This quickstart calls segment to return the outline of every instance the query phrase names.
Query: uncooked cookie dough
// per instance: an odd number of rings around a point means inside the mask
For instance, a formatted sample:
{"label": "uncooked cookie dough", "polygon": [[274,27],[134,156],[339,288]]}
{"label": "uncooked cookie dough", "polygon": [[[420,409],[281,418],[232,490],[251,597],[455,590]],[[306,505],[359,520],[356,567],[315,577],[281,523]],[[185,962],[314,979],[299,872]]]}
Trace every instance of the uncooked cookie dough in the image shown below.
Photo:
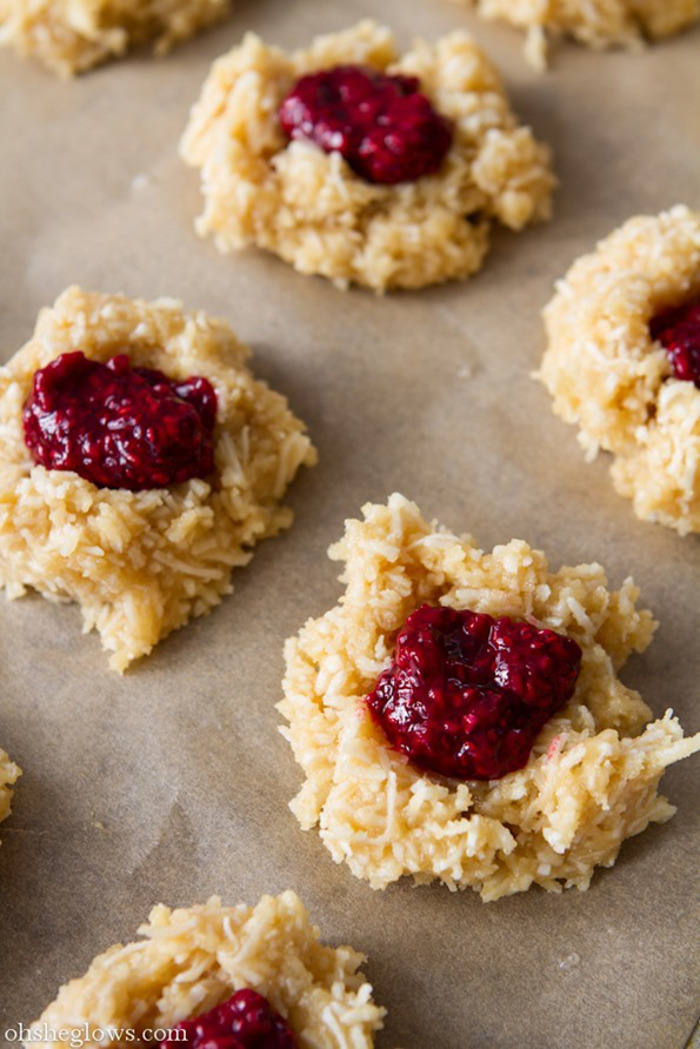
{"label": "uncooked cookie dough", "polygon": [[[214,233],[216,246],[224,253],[252,244],[274,252],[303,273],[323,275],[342,287],[352,282],[375,289],[414,288],[467,276],[480,269],[488,248],[491,223],[497,220],[514,230],[549,216],[553,184],[548,149],[535,140],[529,128],[518,125],[496,71],[468,34],[456,31],[432,45],[419,41],[400,59],[390,31],[366,19],[347,31],[316,38],[309,49],[288,54],[252,35],[214,64],[180,145],[184,161],[201,169],[205,209],[196,226],[200,234]],[[328,153],[306,140],[285,138],[276,115],[282,101],[300,76],[346,64],[361,65],[382,72],[419,77],[420,87],[439,114],[452,122],[454,141],[439,172],[388,186],[363,180],[336,151]]]}
{"label": "uncooked cookie dough", "polygon": [[[336,862],[346,861],[354,874],[379,890],[407,873],[419,884],[439,880],[452,889],[475,888],[488,901],[538,885],[555,892],[567,887],[588,888],[595,866],[612,866],[624,839],[671,817],[675,810],[656,790],[666,766],[700,749],[700,735],[686,740],[672,711],[656,722],[640,696],[622,684],[616,674],[630,653],[646,649],[655,627],[651,614],[634,607],[638,592],[631,579],[612,592],[600,564],[586,564],[550,572],[543,555],[518,539],[484,554],[469,537],[458,538],[425,521],[416,506],[395,493],[386,505],[365,505],[364,521],[348,520],[344,538],[329,550],[332,559],[345,562],[346,590],[340,604],[319,619],[310,621],[286,646],[285,698],[278,706],[290,725],[282,730],[307,778],[291,806],[304,830],[319,824],[321,837]],[[499,779],[462,781],[423,773],[390,745],[369,713],[365,698],[390,663],[397,634],[409,615],[425,603],[520,619],[575,639],[583,654],[574,696],[543,728],[524,767]]]}
{"label": "uncooked cookie dough", "polygon": [[230,0],[103,0],[0,0],[0,44],[11,44],[21,55],[38,57],[48,68],[64,76],[80,73],[108,59],[122,56],[130,47],[154,40],[156,53],[164,54],[175,44],[189,37],[202,28],[224,17],[230,9]]}
{"label": "uncooked cookie dough", "polygon": [[6,819],[11,813],[11,805],[13,794],[13,787],[17,780],[21,774],[20,768],[10,760],[9,756],[5,751],[0,748],[0,822]]}
{"label": "uncooked cookie dough", "polygon": [[588,46],[599,49],[617,46],[635,46],[645,39],[657,40],[679,32],[700,18],[700,0],[597,0],[457,0],[476,7],[478,13],[487,19],[500,19],[527,31],[526,56],[537,69],[546,66],[547,43],[550,36],[569,36]]}
{"label": "uncooked cookie dough", "polygon": [[[340,1045],[360,1049],[372,1049],[374,1032],[382,1027],[383,1010],[372,1002],[372,988],[358,969],[366,957],[347,946],[333,948],[319,944],[319,934],[297,896],[289,890],[278,897],[264,896],[253,909],[245,906],[225,907],[216,896],[203,905],[173,911],[161,904],[152,910],[148,924],[138,930],[145,939],[124,946],[116,945],[95,959],[85,975],[65,984],[34,1026],[32,1046],[47,1049],[55,1043],[40,1040],[41,1030],[107,1031],[114,1028],[133,1031],[129,1043],[137,1046],[154,1045],[152,1032],[170,1028],[182,1020],[197,1017],[228,999],[233,992],[248,988],[261,994],[290,1025],[301,1049],[337,1049]],[[86,1049],[99,1043],[89,1038],[80,1042]]]}
{"label": "uncooked cookie dough", "polygon": [[[231,570],[250,561],[254,543],[291,525],[292,512],[278,505],[300,466],[315,462],[315,452],[301,422],[292,415],[284,398],[253,378],[245,363],[249,354],[225,322],[207,317],[202,311],[185,312],[179,302],[163,299],[152,303],[86,292],[74,286],[62,294],[52,308],[41,311],[34,336],[0,371],[0,582],[11,599],[22,596],[30,586],[52,599],[72,599],[80,604],[85,630],[98,629],[104,647],[113,653],[109,664],[120,672],[189,618],[207,613],[231,590]],[[76,473],[35,465],[24,440],[22,416],[36,371],[64,354],[80,350],[91,360],[103,362],[126,353],[132,365],[159,370],[172,379],[207,378],[216,392],[217,406],[213,433],[214,475],[164,487],[135,491],[97,486]]]}
{"label": "uncooked cookie dough", "polygon": [[591,459],[601,447],[615,455],[611,470],[616,491],[633,500],[635,512],[642,519],[661,522],[684,534],[700,531],[700,391],[694,383],[674,377],[668,353],[650,332],[650,322],[670,308],[700,297],[700,214],[680,205],[661,215],[633,218],[599,244],[595,252],[576,260],[543,314],[549,343],[538,375],[554,397],[554,410],[567,421],[580,424],[579,440]]}

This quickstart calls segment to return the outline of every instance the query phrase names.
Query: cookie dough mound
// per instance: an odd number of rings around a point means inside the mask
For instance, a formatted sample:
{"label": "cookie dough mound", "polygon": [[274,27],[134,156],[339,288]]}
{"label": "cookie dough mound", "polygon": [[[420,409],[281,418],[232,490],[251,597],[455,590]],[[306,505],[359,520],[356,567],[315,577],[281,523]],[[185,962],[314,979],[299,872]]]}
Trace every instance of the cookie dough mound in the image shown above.
{"label": "cookie dough mound", "polygon": [[700,296],[700,213],[679,205],[658,216],[633,218],[599,244],[595,252],[576,260],[543,313],[549,342],[538,374],[554,398],[554,411],[567,421],[580,424],[579,440],[591,459],[601,447],[615,455],[611,471],[616,491],[632,500],[639,518],[661,522],[683,534],[700,531],[700,390],[691,382],[674,379],[667,352],[650,336],[649,321],[665,309]]}
{"label": "cookie dough mound", "polygon": [[[372,988],[358,968],[367,959],[348,946],[333,948],[319,944],[319,934],[297,896],[289,890],[278,897],[264,896],[253,909],[245,906],[225,907],[216,896],[203,905],[173,911],[161,904],[152,910],[148,923],[138,930],[146,939],[113,947],[95,959],[85,975],[65,984],[34,1026],[32,1045],[45,1049],[55,1044],[39,1040],[41,1029],[98,1032],[118,1028],[135,1032],[129,1040],[137,1046],[154,1044],[153,1033],[204,1013],[227,999],[236,991],[247,987],[264,996],[292,1027],[301,1049],[337,1049],[340,1045],[360,1049],[372,1049],[374,1032],[382,1027],[383,1009],[372,1003]],[[106,1044],[90,1038],[79,1043],[86,1047]]]}
{"label": "cookie dough mound", "polygon": [[11,761],[8,754],[0,748],[0,822],[6,819],[11,813],[11,805],[13,794],[13,787],[17,780],[21,774],[21,769]]}
{"label": "cookie dough mound", "polygon": [[547,39],[551,36],[569,36],[590,47],[600,49],[616,46],[638,46],[644,39],[657,40],[681,31],[700,18],[700,0],[460,0],[474,6],[483,18],[504,20],[518,28],[527,30],[526,55],[534,66],[542,69],[546,64]]}
{"label": "cookie dough mound", "polygon": [[[302,424],[291,413],[284,398],[253,378],[245,363],[249,355],[225,322],[208,318],[202,311],[186,313],[178,302],[163,299],[153,303],[85,292],[74,286],[62,294],[52,308],[41,311],[34,337],[0,370],[0,582],[11,599],[22,596],[30,586],[50,598],[76,600],[81,606],[85,631],[97,628],[105,648],[113,652],[109,665],[120,671],[189,619],[209,612],[231,589],[231,570],[250,561],[253,544],[291,525],[292,513],[278,505],[301,464],[313,464],[316,455]],[[34,465],[23,438],[22,407],[30,391],[34,372],[61,354],[79,349],[89,358],[102,361],[127,352],[132,365],[157,369],[177,380],[200,374],[212,383],[218,398],[214,443],[216,485],[197,478],[167,488],[139,491],[99,488],[75,474]]]}
{"label": "cookie dough mound", "polygon": [[[323,275],[342,287],[352,282],[381,291],[392,288],[415,288],[470,275],[480,268],[488,248],[490,226],[496,220],[515,230],[549,216],[553,181],[547,148],[537,143],[529,129],[518,125],[496,71],[466,32],[455,32],[431,46],[421,41],[399,59],[390,32],[367,19],[345,32],[316,38],[309,49],[288,54],[249,34],[240,45],[215,63],[192,114],[180,147],[185,162],[201,169],[205,209],[196,226],[200,234],[214,233],[216,246],[224,253],[252,244],[276,253],[302,273]],[[327,154],[313,144],[298,140],[287,142],[276,117],[280,104],[299,76],[348,63],[420,77],[421,89],[439,113],[453,121],[454,142],[439,173],[391,186],[371,184],[357,176],[338,153]]]}
{"label": "cookie dough mound", "polygon": [[[647,648],[655,625],[649,612],[636,610],[637,589],[629,578],[618,591],[609,591],[604,569],[595,563],[549,572],[544,556],[518,539],[484,554],[469,537],[458,538],[426,523],[416,506],[395,493],[386,505],[365,505],[365,521],[349,520],[344,538],[329,550],[332,559],[344,561],[346,591],[338,606],[305,626],[286,646],[285,698],[278,706],[290,725],[282,730],[307,778],[291,807],[305,830],[319,823],[321,836],[336,862],[347,861],[353,873],[378,890],[408,873],[418,884],[439,880],[453,889],[474,888],[488,901],[538,885],[555,892],[567,887],[588,888],[595,866],[612,866],[624,839],[641,832],[651,822],[666,822],[676,810],[656,790],[665,766],[700,749],[700,735],[686,741],[673,714],[646,725],[652,714],[639,695],[622,685],[616,673],[631,652]],[[363,701],[391,660],[395,637],[408,615],[425,602],[529,621],[574,638],[583,651],[581,670],[573,699],[541,731],[526,766],[497,780],[461,782],[420,772],[389,747]]]}

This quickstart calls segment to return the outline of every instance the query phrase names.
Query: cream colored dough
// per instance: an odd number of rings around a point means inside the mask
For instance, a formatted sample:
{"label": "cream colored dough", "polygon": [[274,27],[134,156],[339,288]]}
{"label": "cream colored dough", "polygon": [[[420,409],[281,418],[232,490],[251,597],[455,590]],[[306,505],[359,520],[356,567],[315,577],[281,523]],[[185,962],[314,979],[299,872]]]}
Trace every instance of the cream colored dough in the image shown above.
{"label": "cream colored dough", "polygon": [[132,46],[152,41],[158,54],[166,53],[173,45],[189,37],[204,27],[224,17],[230,9],[230,0],[0,0],[0,43],[12,45],[21,55],[37,57],[51,70],[63,76],[80,73],[108,59],[121,56]]}
{"label": "cream colored dough", "polygon": [[[231,569],[248,563],[254,543],[291,525],[292,513],[279,504],[301,464],[313,464],[316,454],[301,422],[292,415],[284,398],[253,378],[245,363],[249,354],[225,322],[207,317],[203,312],[185,312],[179,302],[162,299],[153,303],[87,292],[73,286],[40,315],[34,336],[0,371],[0,583],[12,599],[33,588],[50,598],[75,600],[81,607],[85,630],[98,629],[104,647],[113,653],[109,664],[121,673],[131,661],[147,654],[160,639],[195,616],[206,614],[231,591]],[[133,365],[158,369],[174,379],[200,374],[210,380],[217,394],[217,420],[214,434],[217,487],[200,478],[166,488],[138,492],[100,488],[72,473],[35,466],[23,440],[22,407],[31,389],[34,372],[62,353],[80,349],[91,359],[104,361],[119,353],[128,353]]]}
{"label": "cream colored dough", "polygon": [[649,322],[660,311],[700,296],[700,213],[678,206],[657,216],[635,217],[602,241],[593,253],[578,259],[557,287],[556,294],[543,313],[549,342],[538,375],[554,398],[554,412],[580,427],[579,440],[590,459],[602,448],[613,453],[612,476],[616,491],[632,500],[637,517],[671,526],[682,535],[700,531],[700,391],[691,382],[674,379],[665,349],[650,337]]}
{"label": "cream colored dough", "polygon": [[21,774],[21,769],[14,763],[10,759],[8,754],[0,748],[0,822],[6,819],[11,813],[11,806],[13,794],[13,787],[17,780]]}
{"label": "cream colored dough", "polygon": [[[516,231],[533,221],[549,217],[553,181],[548,151],[516,120],[495,69],[467,33],[455,32],[432,45],[419,41],[400,59],[388,29],[367,20],[344,32],[316,38],[308,49],[287,54],[249,33],[241,45],[215,62],[192,114],[181,144],[182,157],[191,165],[200,168],[205,207],[196,227],[200,234],[213,234],[217,248],[225,253],[252,244],[274,252],[302,273],[323,275],[342,287],[352,282],[381,291],[392,288],[416,288],[469,275],[479,270],[488,249],[491,224],[497,221]],[[338,153],[328,154],[304,141],[287,142],[276,117],[280,103],[300,75],[346,63],[366,64],[379,70],[419,76],[422,88],[439,112],[453,121],[455,141],[439,173],[393,186],[370,184],[357,176]]]}
{"label": "cream colored dough", "polygon": [[549,38],[555,36],[569,36],[590,47],[599,49],[617,46],[635,47],[645,40],[657,40],[681,31],[700,18],[700,0],[457,0],[472,5],[483,18],[502,20],[527,31],[526,52],[528,58],[535,67],[542,68],[546,65],[547,43]]}
{"label": "cream colored dough", "polygon": [[[120,1028],[134,1032],[132,1039],[118,1043],[138,1047],[154,1045],[145,1032],[170,1027],[180,1021],[198,1016],[228,999],[236,991],[247,987],[263,995],[290,1024],[302,1049],[372,1049],[374,1032],[381,1028],[384,1010],[372,1002],[372,988],[358,969],[366,958],[348,946],[333,948],[319,944],[319,934],[297,896],[289,890],[278,897],[264,896],[254,908],[244,906],[226,907],[214,896],[204,905],[173,911],[161,904],[152,910],[148,924],[138,929],[144,939],[124,946],[116,945],[94,960],[86,974],[65,984],[34,1026],[34,1038],[24,1044],[39,1049],[48,1049],[56,1043],[40,1039],[45,1024],[49,1031],[107,1031]],[[90,1038],[81,1042],[85,1049],[108,1043]]]}
{"label": "cream colored dough", "polygon": [[[407,874],[419,884],[439,880],[452,889],[475,888],[487,902],[537,884],[552,892],[573,886],[586,890],[596,866],[612,866],[624,839],[671,817],[675,809],[656,789],[666,766],[700,749],[700,735],[686,740],[672,712],[656,722],[640,696],[623,685],[616,674],[630,653],[647,648],[655,625],[650,612],[635,609],[638,592],[631,579],[612,592],[600,564],[586,564],[549,571],[543,554],[518,539],[484,554],[469,537],[458,538],[425,521],[416,506],[395,493],[386,505],[365,505],[364,521],[348,520],[344,538],[329,550],[332,559],[345,562],[345,593],[338,605],[286,643],[285,697],[279,707],[289,725],[282,730],[307,778],[291,807],[305,830],[319,824],[321,837],[336,862],[347,862],[352,872],[378,890]],[[362,702],[391,658],[395,637],[409,614],[425,602],[526,620],[573,637],[583,649],[582,666],[573,700],[542,729],[525,768],[491,782],[461,782],[420,772],[389,746]]]}

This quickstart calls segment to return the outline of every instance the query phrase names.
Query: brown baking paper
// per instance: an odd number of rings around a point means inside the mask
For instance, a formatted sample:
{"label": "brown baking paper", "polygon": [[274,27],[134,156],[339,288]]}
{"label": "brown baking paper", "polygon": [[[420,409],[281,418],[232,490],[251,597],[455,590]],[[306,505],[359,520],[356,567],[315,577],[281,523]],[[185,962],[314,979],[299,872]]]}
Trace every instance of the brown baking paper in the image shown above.
{"label": "brown baking paper", "polygon": [[[544,348],[539,311],[574,258],[635,212],[653,213],[678,202],[700,207],[700,31],[637,54],[593,54],[571,45],[555,51],[551,72],[540,77],[524,64],[520,35],[442,0],[262,0],[238,3],[232,19],[158,62],[145,52],[67,83],[5,51],[0,57],[0,348],[5,360],[30,336],[38,310],[69,284],[143,297],[172,296],[226,318],[254,349],[254,370],[289,397],[293,410],[307,422],[322,459],[301,474],[290,495],[297,519],[291,532],[262,544],[220,609],[171,636],[122,678],[109,671],[97,636],[81,636],[78,608],[31,596],[11,604],[0,596],[3,685],[0,700],[0,743],[23,768],[11,817],[0,829],[0,1032],[35,1019],[60,987],[113,942],[130,940],[155,901],[187,906],[217,892],[230,904],[291,887],[299,893],[330,943],[349,942],[369,955],[367,972],[388,1015],[379,1049],[681,1049],[691,1035],[700,981],[697,933],[698,764],[691,759],[667,772],[662,789],[679,806],[676,818],[627,843],[614,869],[597,873],[589,892],[552,895],[536,890],[486,905],[474,894],[400,884],[377,894],[332,861],[315,832],[302,833],[287,807],[302,775],[278,731],[283,639],[336,602],[340,589],[325,550],[363,503],[399,490],[455,531],[470,531],[486,548],[517,535],[546,550],[552,566],[599,559],[616,585],[632,573],[662,625],[648,653],[633,659],[621,675],[660,713],[672,705],[689,733],[700,729],[697,585],[700,578],[700,540],[638,521],[609,483],[607,457],[586,466],[572,429],[552,415],[548,393],[529,377]],[[504,71],[515,109],[553,147],[560,184],[553,222],[518,235],[498,232],[485,271],[469,282],[381,299],[360,290],[344,294],[257,251],[224,258],[192,231],[201,204],[197,174],[178,161],[176,145],[211,61],[251,29],[286,47],[302,46],[314,32],[338,30],[367,14],[385,20],[406,44],[417,32],[434,38],[459,25],[471,28]]]}

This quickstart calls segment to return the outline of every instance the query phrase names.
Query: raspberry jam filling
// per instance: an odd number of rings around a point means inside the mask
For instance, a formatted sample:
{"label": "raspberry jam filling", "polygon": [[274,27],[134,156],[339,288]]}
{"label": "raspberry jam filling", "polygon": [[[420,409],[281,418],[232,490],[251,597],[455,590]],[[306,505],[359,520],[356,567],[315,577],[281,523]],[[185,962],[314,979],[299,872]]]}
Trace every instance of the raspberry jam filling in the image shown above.
{"label": "raspberry jam filling", "polygon": [[183,381],[170,380],[162,372],[146,368],[131,368],[127,355],[117,355],[105,364],[86,358],[81,351],[63,354],[35,373],[32,392],[23,410],[24,439],[36,462],[50,469],[73,471],[99,487],[137,491],[165,486],[210,474],[214,468],[213,433],[217,404],[216,393],[207,379],[193,376]]}
{"label": "raspberry jam filling", "polygon": [[663,311],[652,319],[649,326],[652,339],[657,340],[664,346],[670,359],[674,376],[678,379],[692,382],[700,389],[700,298],[689,303]]}
{"label": "raspberry jam filling", "polygon": [[176,1025],[168,1038],[160,1043],[160,1049],[262,1049],[298,1049],[298,1043],[291,1029],[284,1019],[273,1009],[265,998],[253,990],[245,989],[233,994],[228,1000],[203,1015]]}
{"label": "raspberry jam filling", "polygon": [[279,121],[288,138],[310,140],[326,152],[339,152],[357,175],[369,182],[389,184],[416,180],[439,169],[452,143],[451,123],[435,111],[427,97],[420,92],[419,78],[402,75],[386,75],[364,66],[344,65],[302,77],[283,100],[279,110]]}
{"label": "raspberry jam filling", "polygon": [[408,617],[397,638],[392,665],[381,674],[367,701],[373,718],[379,724],[391,745],[406,754],[413,764],[426,771],[460,779],[495,780],[526,765],[534,740],[546,722],[569,701],[574,691],[581,663],[581,649],[573,639],[505,617],[495,619],[485,614],[424,605]]}

